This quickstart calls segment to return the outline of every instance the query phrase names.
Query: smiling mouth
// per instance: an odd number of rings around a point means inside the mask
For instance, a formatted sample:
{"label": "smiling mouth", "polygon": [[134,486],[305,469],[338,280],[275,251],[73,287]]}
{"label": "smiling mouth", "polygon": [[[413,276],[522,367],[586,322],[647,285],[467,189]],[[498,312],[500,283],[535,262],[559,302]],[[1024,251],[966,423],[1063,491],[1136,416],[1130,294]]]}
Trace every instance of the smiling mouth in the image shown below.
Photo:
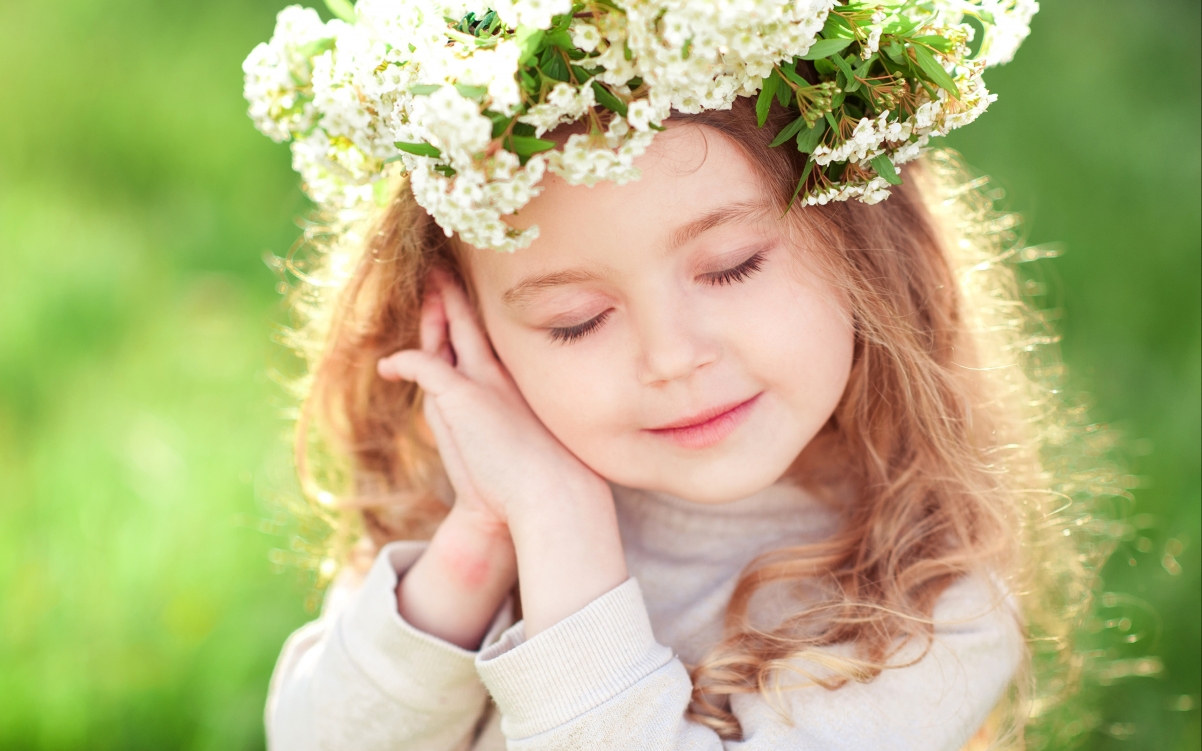
{"label": "smiling mouth", "polygon": [[647,433],[666,439],[684,448],[698,449],[710,447],[721,441],[737,428],[747,417],[763,392],[746,400],[710,409],[676,422],[656,428],[646,429]]}

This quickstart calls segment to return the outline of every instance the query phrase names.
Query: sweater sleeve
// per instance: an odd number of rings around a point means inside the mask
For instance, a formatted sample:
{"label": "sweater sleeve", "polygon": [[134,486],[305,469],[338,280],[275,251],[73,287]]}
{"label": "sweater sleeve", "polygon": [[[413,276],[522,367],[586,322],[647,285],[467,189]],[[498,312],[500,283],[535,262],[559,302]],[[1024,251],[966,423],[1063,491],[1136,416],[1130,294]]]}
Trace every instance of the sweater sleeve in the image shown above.
{"label": "sweater sleeve", "polygon": [[510,751],[612,751],[635,748],[645,751],[765,751],[784,748],[804,751],[879,749],[893,751],[958,751],[969,741],[1004,693],[1023,654],[1023,639],[1011,606],[997,601],[993,587],[965,578],[949,587],[937,604],[934,646],[915,664],[884,671],[873,680],[830,690],[811,685],[782,693],[784,714],[758,694],[735,695],[731,708],[743,727],[742,741],[722,740],[714,731],[685,717],[693,686],[681,660],[655,639],[637,581],[632,578],[568,618],[527,641],[520,622],[478,655],[476,664],[503,717],[501,724]]}
{"label": "sweater sleeve", "polygon": [[[342,581],[329,592],[321,618],[299,629],[287,640],[272,676],[265,715],[268,747],[272,751],[315,751],[322,749],[457,751],[469,748],[477,724],[486,708],[487,694],[473,665],[476,654],[419,631],[404,621],[397,612],[395,589],[401,575],[417,560],[427,544],[423,542],[399,542],[385,545],[359,588]],[[489,645],[512,621],[510,602],[503,604],[483,642]]]}

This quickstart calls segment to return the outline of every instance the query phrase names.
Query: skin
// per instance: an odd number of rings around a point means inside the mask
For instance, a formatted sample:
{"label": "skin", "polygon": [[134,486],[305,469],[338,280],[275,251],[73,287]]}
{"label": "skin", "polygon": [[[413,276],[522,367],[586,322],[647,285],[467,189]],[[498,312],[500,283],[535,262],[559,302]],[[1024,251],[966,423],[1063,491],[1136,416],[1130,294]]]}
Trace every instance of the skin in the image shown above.
{"label": "skin", "polygon": [[669,493],[699,503],[724,503],[753,494],[778,481],[831,416],[848,381],[855,337],[846,301],[807,265],[807,254],[768,201],[751,163],[731,140],[697,125],[671,126],[636,163],[644,176],[627,185],[570,186],[551,175],[543,192],[510,221],[516,226],[539,225],[540,238],[512,256],[470,248],[468,273],[479,303],[474,310],[462,288],[436,273],[422,311],[422,349],[402,351],[379,361],[381,377],[416,381],[426,393],[425,409],[456,493],[456,503],[425,552],[397,586],[399,613],[416,627],[469,649],[477,647],[495,611],[518,577],[528,638],[572,614],[628,578],[609,483]]}

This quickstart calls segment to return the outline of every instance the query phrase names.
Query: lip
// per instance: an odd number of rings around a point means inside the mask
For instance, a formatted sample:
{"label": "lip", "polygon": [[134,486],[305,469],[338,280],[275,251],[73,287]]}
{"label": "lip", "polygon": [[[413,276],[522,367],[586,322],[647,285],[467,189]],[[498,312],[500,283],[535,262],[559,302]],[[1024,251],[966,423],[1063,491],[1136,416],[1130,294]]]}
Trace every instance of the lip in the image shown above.
{"label": "lip", "polygon": [[763,391],[748,399],[708,409],[680,420],[655,428],[645,429],[648,433],[668,440],[684,448],[699,449],[715,445],[736,429],[747,418]]}

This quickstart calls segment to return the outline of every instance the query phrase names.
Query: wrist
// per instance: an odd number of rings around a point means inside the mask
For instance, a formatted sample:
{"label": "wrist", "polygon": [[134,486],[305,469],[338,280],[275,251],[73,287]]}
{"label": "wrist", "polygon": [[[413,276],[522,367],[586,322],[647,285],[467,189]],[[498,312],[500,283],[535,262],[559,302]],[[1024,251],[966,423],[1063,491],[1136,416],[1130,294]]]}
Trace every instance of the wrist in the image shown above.
{"label": "wrist", "polygon": [[511,540],[517,541],[519,537],[537,534],[562,527],[565,523],[574,526],[581,521],[609,519],[614,516],[613,494],[608,484],[596,476],[582,477],[568,476],[544,479],[523,494],[520,501],[506,505],[507,525]]}
{"label": "wrist", "polygon": [[536,509],[527,506],[523,514],[509,516],[519,564],[522,605],[526,636],[531,637],[578,611],[592,601],[625,581],[628,575],[612,494],[608,486],[602,483],[600,491],[595,487],[564,488],[540,498]]}
{"label": "wrist", "polygon": [[441,562],[440,568],[451,577],[450,584],[465,589],[504,585],[507,589],[516,578],[516,556],[512,539],[507,525],[488,514],[457,505],[453,507],[432,538],[427,553]]}
{"label": "wrist", "polygon": [[504,525],[488,524],[486,518],[465,511],[452,509],[433,537],[422,555],[396,584],[397,613],[415,628],[469,650],[477,648],[497,610],[511,590],[517,578],[516,559],[512,542]]}

